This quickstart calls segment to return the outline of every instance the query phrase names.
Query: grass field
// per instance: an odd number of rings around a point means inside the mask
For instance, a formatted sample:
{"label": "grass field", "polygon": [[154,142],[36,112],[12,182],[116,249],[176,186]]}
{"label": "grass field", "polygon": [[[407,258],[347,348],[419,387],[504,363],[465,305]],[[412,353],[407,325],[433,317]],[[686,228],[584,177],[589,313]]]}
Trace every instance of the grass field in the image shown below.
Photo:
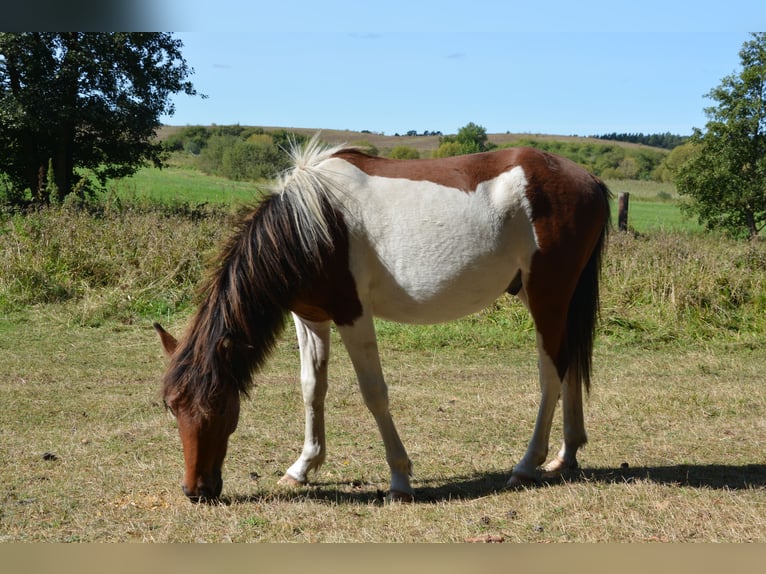
{"label": "grass field", "polygon": [[259,186],[251,182],[239,182],[220,177],[206,175],[198,170],[176,161],[161,169],[148,167],[140,170],[132,177],[113,181],[109,186],[110,194],[125,200],[150,200],[168,203],[183,202],[194,204],[205,203],[226,204],[250,202],[260,196]]}
{"label": "grass field", "polygon": [[[513,464],[522,455],[533,423],[538,395],[531,333],[517,335],[515,344],[467,344],[464,337],[442,337],[437,347],[409,349],[401,334],[381,337],[382,353],[390,387],[393,413],[415,465],[416,502],[411,505],[385,505],[381,500],[388,480],[381,441],[360,398],[347,357],[336,341],[328,400],[329,459],[309,487],[288,492],[275,484],[302,446],[302,413],[295,345],[290,334],[284,337],[243,412],[224,469],[224,499],[220,505],[191,505],[179,491],[183,457],[173,420],[162,408],[157,385],[165,363],[148,324],[91,328],[71,325],[56,309],[40,308],[0,327],[0,345],[4,358],[0,372],[2,452],[0,456],[0,539],[7,541],[427,541],[452,542],[488,538],[511,542],[610,541],[766,541],[766,493],[764,355],[759,341],[743,339],[643,348],[602,340],[596,351],[596,382],[585,412],[591,441],[581,456],[582,471],[561,483],[515,492],[502,488]],[[170,326],[180,329],[182,316]],[[557,419],[553,436],[561,436]]]}
{"label": "grass field", "polygon": [[[192,293],[206,262],[227,232],[229,203],[250,200],[258,188],[197,176],[180,164],[177,172],[148,170],[114,188],[110,207],[93,216],[64,208],[0,218],[0,541],[217,541],[588,542],[766,542],[766,353],[766,243],[745,244],[696,231],[678,215],[673,190],[656,184],[609,182],[615,192],[631,192],[631,224],[638,233],[612,234],[604,268],[602,316],[595,353],[593,390],[585,409],[590,441],[580,456],[582,469],[561,481],[517,492],[503,489],[509,473],[526,448],[539,401],[533,327],[521,304],[508,296],[482,313],[439,326],[414,327],[378,322],[381,355],[390,390],[393,415],[414,464],[416,500],[412,505],[383,504],[388,475],[380,436],[360,397],[348,358],[334,334],[328,400],[328,459],[310,486],[295,490],[280,489],[276,482],[302,447],[303,413],[295,337],[288,328],[244,408],[224,466],[224,497],[220,504],[192,505],[180,491],[183,456],[174,421],[162,406],[158,387],[165,363],[150,322],[157,319],[179,334],[191,313]],[[132,208],[148,198],[179,204],[220,203],[220,210]],[[561,434],[560,411],[554,423],[551,450],[557,448]],[[641,221],[638,206],[646,206],[648,220]]]}

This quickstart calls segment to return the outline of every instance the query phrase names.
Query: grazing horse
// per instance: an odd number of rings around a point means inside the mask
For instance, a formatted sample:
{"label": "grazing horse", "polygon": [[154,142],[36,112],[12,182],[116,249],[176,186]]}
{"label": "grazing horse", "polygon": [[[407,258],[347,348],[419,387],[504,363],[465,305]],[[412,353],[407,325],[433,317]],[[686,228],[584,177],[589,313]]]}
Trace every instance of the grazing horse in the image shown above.
{"label": "grazing horse", "polygon": [[[569,160],[533,149],[517,148],[441,159],[395,160],[373,157],[354,149],[322,145],[315,136],[303,149],[292,149],[293,167],[278,180],[272,193],[242,219],[203,288],[201,302],[180,342],[155,324],[170,362],[162,384],[165,403],[176,417],[185,459],[184,492],[193,501],[218,498],[222,490],[221,470],[230,435],[237,427],[241,397],[248,394],[253,372],[264,364],[291,312],[300,348],[301,381],[305,411],[305,439],[302,452],[280,481],[284,484],[306,484],[309,471],[318,469],[326,457],[324,406],[327,387],[331,322],[335,324],[355,369],[362,395],[380,430],[391,475],[389,498],[412,501],[411,464],[390,413],[387,389],[380,363],[373,318],[420,324],[451,320],[481,310],[506,291],[519,297],[532,315],[536,328],[541,397],[538,415],[526,453],[513,469],[509,485],[529,484],[577,465],[576,452],[586,441],[582,404],[582,387],[589,389],[593,340],[599,302],[599,278],[602,253],[610,223],[609,192],[603,182]],[[563,397],[564,443],[556,457],[545,466],[552,420],[560,393]]]}

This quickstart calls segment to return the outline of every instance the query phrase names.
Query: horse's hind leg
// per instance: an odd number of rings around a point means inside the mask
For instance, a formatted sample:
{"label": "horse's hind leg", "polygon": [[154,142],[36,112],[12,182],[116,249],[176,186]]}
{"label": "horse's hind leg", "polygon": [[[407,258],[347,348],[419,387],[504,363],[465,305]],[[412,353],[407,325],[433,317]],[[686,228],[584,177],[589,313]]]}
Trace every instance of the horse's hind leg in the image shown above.
{"label": "horse's hind leg", "polygon": [[563,470],[574,469],[578,466],[576,455],[579,448],[588,442],[584,422],[582,395],[582,387],[580,379],[570,370],[567,374],[562,389],[564,436],[564,441],[556,457],[543,467],[543,477],[550,478],[558,476]]}
{"label": "horse's hind leg", "polygon": [[328,383],[327,377],[330,343],[330,321],[317,323],[304,320],[293,314],[300,351],[301,373],[301,382],[305,413],[305,434],[303,450],[299,458],[288,469],[279,482],[284,485],[306,484],[308,471],[318,469],[325,460],[326,450],[324,406]]}
{"label": "horse's hind leg", "polygon": [[386,457],[391,473],[389,499],[405,502],[413,501],[413,491],[410,485],[411,463],[393,422],[389,408],[388,391],[382,372],[372,317],[367,312],[352,326],[339,326],[339,332],[346,347],[356,372],[361,392],[366,405],[375,419],[385,446]]}
{"label": "horse's hind leg", "polygon": [[524,456],[516,465],[508,482],[509,486],[513,487],[538,482],[541,477],[540,467],[545,461],[548,451],[549,440],[552,423],[561,388],[561,382],[555,365],[543,348],[541,337],[538,333],[538,364],[540,380],[541,399],[533,433]]}

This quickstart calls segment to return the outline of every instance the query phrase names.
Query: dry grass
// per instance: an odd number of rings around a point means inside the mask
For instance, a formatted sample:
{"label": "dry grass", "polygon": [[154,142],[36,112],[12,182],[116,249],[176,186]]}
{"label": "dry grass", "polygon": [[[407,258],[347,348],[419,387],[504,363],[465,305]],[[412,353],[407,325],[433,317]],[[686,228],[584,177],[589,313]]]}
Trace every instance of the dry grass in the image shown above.
{"label": "dry grass", "polygon": [[581,456],[582,471],[562,482],[519,492],[502,489],[511,466],[522,454],[532,427],[538,394],[531,340],[488,349],[468,348],[448,338],[442,347],[428,352],[395,350],[383,337],[383,357],[391,389],[394,416],[415,465],[417,502],[411,505],[382,505],[380,492],[387,487],[387,471],[378,434],[359,397],[348,361],[340,345],[335,347],[328,404],[329,459],[309,488],[285,491],[275,484],[301,447],[302,416],[295,345],[288,332],[243,411],[238,431],[233,435],[225,468],[224,502],[216,505],[192,505],[179,491],[182,456],[174,425],[158,399],[158,382],[164,363],[149,324],[91,328],[70,324],[57,310],[44,306],[0,322],[0,400],[4,407],[0,416],[0,537],[5,541],[436,541],[493,540],[537,542],[578,541],[766,541],[766,420],[765,358],[756,345],[712,342],[700,347],[667,345],[651,352],[621,344],[598,347],[596,381],[586,414],[591,441]]}
{"label": "dry grass", "polygon": [[192,207],[187,204],[122,206],[107,203],[96,207],[95,213],[67,207],[52,207],[29,213],[0,216],[0,312],[7,312],[41,303],[67,304],[73,320],[93,325],[101,324],[106,318],[129,322],[144,314],[162,315],[175,312],[187,305],[212,251],[227,233],[231,223],[228,207]]}

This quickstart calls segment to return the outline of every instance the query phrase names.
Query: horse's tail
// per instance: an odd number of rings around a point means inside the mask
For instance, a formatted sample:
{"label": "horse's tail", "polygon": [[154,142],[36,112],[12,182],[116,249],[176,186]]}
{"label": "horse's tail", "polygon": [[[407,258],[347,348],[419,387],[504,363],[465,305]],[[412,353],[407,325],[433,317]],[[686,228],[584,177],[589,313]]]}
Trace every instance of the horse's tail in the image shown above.
{"label": "horse's tail", "polygon": [[570,377],[578,387],[583,384],[589,393],[592,367],[592,354],[596,328],[600,307],[599,284],[603,257],[605,250],[607,237],[611,227],[610,200],[612,196],[606,185],[599,178],[594,178],[597,183],[600,195],[603,200],[605,213],[604,221],[597,240],[584,269],[581,274],[569,306],[567,321],[567,335]]}

